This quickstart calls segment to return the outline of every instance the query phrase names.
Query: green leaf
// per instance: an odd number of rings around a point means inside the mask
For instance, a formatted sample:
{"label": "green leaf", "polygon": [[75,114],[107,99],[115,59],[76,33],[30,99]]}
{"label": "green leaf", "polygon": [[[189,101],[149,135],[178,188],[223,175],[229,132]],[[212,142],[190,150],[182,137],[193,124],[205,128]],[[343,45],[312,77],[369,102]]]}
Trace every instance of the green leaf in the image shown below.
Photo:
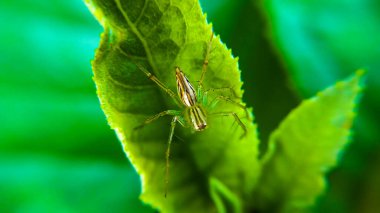
{"label": "green leaf", "polygon": [[[360,67],[367,68],[366,93],[362,100],[356,121],[356,129],[352,144],[345,150],[345,157],[332,175],[327,193],[319,202],[318,208],[314,211],[333,212],[347,212],[353,209],[359,209],[364,212],[363,207],[357,200],[368,200],[366,196],[372,193],[363,188],[363,183],[368,183],[373,173],[378,171],[372,171],[369,165],[374,164],[373,158],[380,155],[379,131],[380,127],[379,111],[380,107],[380,62],[379,58],[380,52],[380,18],[379,14],[380,8],[380,1],[376,0],[333,0],[283,1],[269,0],[263,1],[263,11],[267,16],[272,34],[271,38],[282,57],[284,62],[289,69],[289,73],[300,95],[308,97],[347,75]],[[259,115],[254,104],[256,120],[260,125]]]}
{"label": "green leaf", "polygon": [[235,196],[225,185],[214,178],[210,178],[210,190],[212,198],[216,204],[217,210],[218,213],[233,212],[242,212],[242,208],[241,207],[242,205],[238,197]]}
{"label": "green leaf", "polygon": [[295,212],[311,205],[315,201],[316,197],[322,193],[325,187],[324,174],[330,170],[337,162],[339,153],[349,140],[351,124],[355,115],[354,111],[361,88],[363,71],[358,71],[356,75],[329,88],[319,93],[314,97],[305,101],[297,108],[290,113],[287,117],[273,133],[270,138],[270,150],[263,159],[263,169],[256,193],[256,202],[259,207],[268,211]]}
{"label": "green leaf", "polygon": [[[232,196],[225,196],[217,202],[225,202],[224,207],[238,201],[228,199],[237,198],[239,203],[246,203],[252,192],[259,174],[259,164],[257,158],[258,143],[256,127],[245,114],[244,110],[230,103],[219,102],[210,112],[236,112],[246,127],[248,133],[244,138],[242,128],[235,123],[233,117],[208,117],[209,128],[202,132],[193,132],[189,129],[177,126],[171,150],[168,196],[164,198],[165,178],[165,155],[169,133],[170,118],[162,118],[146,126],[140,130],[133,129],[149,117],[165,110],[178,108],[170,97],[144,75],[135,64],[139,64],[157,76],[163,84],[172,90],[176,90],[174,66],[179,66],[194,85],[199,79],[212,30],[201,10],[198,2],[193,0],[171,1],[166,0],[126,1],[91,0],[86,2],[93,13],[105,29],[93,65],[94,77],[102,107],[112,128],[116,130],[118,136],[122,142],[126,153],[140,175],[143,189],[141,199],[163,212],[216,212],[218,207],[210,189],[211,178],[219,183]],[[204,89],[230,87],[238,97],[242,96],[240,76],[236,59],[231,56],[231,52],[223,45],[218,37],[213,37],[208,67],[204,82]],[[221,95],[232,96],[228,91]],[[235,100],[241,102],[240,97]]]}

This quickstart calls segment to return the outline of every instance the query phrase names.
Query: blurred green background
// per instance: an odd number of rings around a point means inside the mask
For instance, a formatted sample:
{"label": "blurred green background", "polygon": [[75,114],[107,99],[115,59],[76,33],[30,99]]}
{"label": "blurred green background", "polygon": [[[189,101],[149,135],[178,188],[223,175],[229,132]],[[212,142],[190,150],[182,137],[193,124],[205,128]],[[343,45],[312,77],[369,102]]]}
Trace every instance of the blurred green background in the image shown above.
{"label": "blurred green background", "polygon": [[[90,63],[96,49],[102,29],[89,12],[82,1],[2,0],[0,6],[0,212],[154,212],[151,208],[142,204],[138,199],[140,188],[139,178],[127,160],[114,133],[109,127],[101,110],[95,92]],[[261,149],[265,150],[268,136],[286,114],[304,98],[310,97],[318,91],[349,75],[359,68],[368,69],[367,87],[358,111],[352,142],[340,157],[340,165],[328,174],[329,188],[313,208],[313,212],[380,212],[380,144],[377,133],[380,125],[380,0],[306,0],[268,0],[264,3],[251,0],[201,0],[202,6],[208,14],[208,18],[214,25],[214,30],[240,60],[244,84],[246,102],[253,107],[262,142]]]}

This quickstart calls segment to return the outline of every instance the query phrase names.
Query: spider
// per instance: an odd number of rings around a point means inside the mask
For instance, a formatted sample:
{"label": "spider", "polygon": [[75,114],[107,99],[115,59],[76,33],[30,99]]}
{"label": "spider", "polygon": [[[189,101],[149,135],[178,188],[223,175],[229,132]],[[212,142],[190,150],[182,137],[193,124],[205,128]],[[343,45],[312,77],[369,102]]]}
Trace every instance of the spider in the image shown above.
{"label": "spider", "polygon": [[148,118],[140,125],[134,128],[138,129],[164,116],[172,116],[170,131],[167,144],[166,157],[165,182],[165,198],[167,195],[167,189],[169,181],[169,165],[170,149],[173,138],[174,132],[177,122],[184,127],[191,127],[193,131],[202,131],[209,127],[208,126],[207,117],[216,115],[221,116],[232,116],[245,133],[240,137],[244,137],[247,133],[247,128],[235,112],[227,112],[209,113],[205,110],[206,106],[214,106],[221,100],[231,103],[245,110],[246,116],[250,119],[250,114],[245,106],[232,100],[228,97],[224,96],[219,96],[209,103],[207,100],[207,96],[209,92],[213,92],[225,90],[228,90],[237,97],[232,89],[233,88],[219,88],[203,91],[203,85],[202,85],[209,61],[211,46],[214,35],[213,32],[207,46],[206,55],[203,63],[201,75],[198,83],[197,92],[194,88],[182,70],[177,65],[175,68],[175,75],[176,79],[178,96],[171,90],[164,85],[157,77],[140,65],[136,64],[139,69],[151,80],[157,84],[160,88],[173,98],[181,110],[166,110]]}

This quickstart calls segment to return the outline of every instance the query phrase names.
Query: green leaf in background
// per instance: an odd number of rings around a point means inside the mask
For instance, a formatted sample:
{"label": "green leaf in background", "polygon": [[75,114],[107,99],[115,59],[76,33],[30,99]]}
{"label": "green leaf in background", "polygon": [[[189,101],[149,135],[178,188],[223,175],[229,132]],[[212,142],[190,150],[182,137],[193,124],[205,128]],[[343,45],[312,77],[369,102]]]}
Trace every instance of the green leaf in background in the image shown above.
{"label": "green leaf in background", "polygon": [[349,140],[350,130],[355,113],[354,112],[362,86],[362,79],[363,71],[358,71],[356,75],[329,88],[321,92],[316,96],[303,102],[298,108],[294,109],[280,125],[278,129],[273,132],[270,138],[270,150],[263,160],[263,169],[258,186],[256,197],[256,202],[261,209],[270,212],[293,212],[310,206],[323,191],[325,187],[324,176],[332,167],[336,165],[338,155]]}
{"label": "green leaf in background", "polygon": [[89,62],[99,41],[99,35],[101,28],[81,1],[63,1],[26,0],[14,1],[0,1],[0,129],[0,212],[36,212],[40,213],[59,212],[154,212],[151,208],[143,205],[137,198],[141,191],[138,176],[125,157],[121,146],[114,133],[109,127],[103,113],[99,107],[99,102],[95,93],[95,85],[91,79],[92,74]]}
{"label": "green leaf in background", "polygon": [[376,160],[380,154],[379,130],[380,126],[380,62],[379,58],[380,52],[380,0],[311,0],[305,1],[301,0],[287,1],[269,0],[262,1],[264,13],[270,28],[270,38],[277,48],[300,95],[307,97],[347,75],[353,70],[365,67],[368,76],[366,91],[362,99],[361,105],[358,110],[358,116],[354,126],[356,134],[354,139],[355,143],[349,145],[339,167],[329,175],[330,185],[328,193],[320,200],[315,211],[340,212],[344,213],[352,211],[356,212],[373,209],[379,209],[379,202],[372,202],[380,197],[380,191],[376,193],[372,192],[373,185],[380,185],[380,181],[374,184],[372,174],[376,175],[380,167]]}
{"label": "green leaf in background", "polygon": [[[143,186],[142,199],[162,211],[167,212],[216,212],[217,208],[213,201],[223,200],[225,205],[239,205],[233,202],[250,203],[245,202],[253,191],[259,172],[257,157],[258,151],[258,142],[255,126],[245,116],[244,110],[234,105],[227,103],[218,104],[212,111],[219,112],[235,112],[239,114],[248,130],[248,135],[241,139],[242,129],[235,124],[233,118],[209,118],[209,128],[203,132],[190,134],[190,130],[178,127],[175,134],[181,139],[176,139],[172,145],[168,198],[164,197],[165,154],[170,124],[169,119],[162,119],[146,126],[141,130],[135,131],[134,128],[151,116],[168,109],[175,109],[172,99],[165,94],[136,67],[137,62],[153,73],[170,89],[175,90],[174,66],[180,66],[193,84],[199,79],[206,50],[212,31],[200,9],[198,2],[194,0],[178,1],[117,1],[94,0],[86,1],[90,9],[105,29],[93,65],[94,77],[103,109],[111,126],[115,129],[124,146],[124,149],[140,175]],[[237,62],[217,37],[213,39],[208,68],[204,82],[204,89],[230,87],[238,96],[242,96],[240,76],[237,66]],[[219,183],[210,185],[219,188],[212,194],[208,191],[211,177]],[[225,196],[216,191],[230,191],[234,196]],[[224,196],[220,198],[215,200],[215,196]],[[229,198],[236,197],[238,201]]]}

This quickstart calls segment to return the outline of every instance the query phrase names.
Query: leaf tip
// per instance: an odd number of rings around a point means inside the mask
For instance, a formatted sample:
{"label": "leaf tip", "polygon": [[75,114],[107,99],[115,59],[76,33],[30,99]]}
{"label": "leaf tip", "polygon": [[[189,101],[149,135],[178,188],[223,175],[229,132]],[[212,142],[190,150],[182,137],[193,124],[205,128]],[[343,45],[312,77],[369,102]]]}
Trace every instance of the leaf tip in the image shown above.
{"label": "leaf tip", "polygon": [[364,69],[357,69],[359,70],[355,71],[355,75],[354,73],[353,76],[349,78],[348,82],[350,82],[354,85],[358,85],[356,86],[360,89],[363,89],[365,83],[365,79],[367,71]]}
{"label": "leaf tip", "polygon": [[359,102],[361,98],[362,92],[365,88],[366,74],[368,72],[364,69],[358,69],[352,77],[347,81],[348,83],[353,89],[356,95],[354,102],[355,107]]}
{"label": "leaf tip", "polygon": [[367,71],[364,69],[360,69],[355,72],[355,76],[358,80],[358,84],[361,89],[364,89],[365,85],[366,75]]}

